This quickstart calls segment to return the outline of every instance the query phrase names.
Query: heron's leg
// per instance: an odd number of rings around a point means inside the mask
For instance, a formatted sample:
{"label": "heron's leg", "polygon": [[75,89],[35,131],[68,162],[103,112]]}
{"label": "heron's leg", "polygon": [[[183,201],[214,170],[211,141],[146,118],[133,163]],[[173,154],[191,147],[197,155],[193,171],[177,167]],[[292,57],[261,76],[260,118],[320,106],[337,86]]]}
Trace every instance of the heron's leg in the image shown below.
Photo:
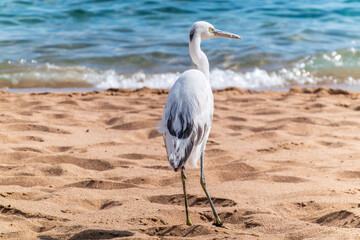
{"label": "heron's leg", "polygon": [[186,219],[186,223],[189,227],[190,225],[191,227],[192,223],[190,220],[188,210],[187,196],[186,189],[186,175],[184,169],[185,168],[182,168],[181,173],[182,182],[183,186],[184,196],[185,203]]}
{"label": "heron's leg", "polygon": [[203,189],[210,203],[215,219],[214,225],[218,226],[223,227],[223,223],[220,219],[215,208],[211,198],[208,192],[207,192],[205,179],[204,176],[204,152],[202,152],[201,155],[201,173],[200,182]]}

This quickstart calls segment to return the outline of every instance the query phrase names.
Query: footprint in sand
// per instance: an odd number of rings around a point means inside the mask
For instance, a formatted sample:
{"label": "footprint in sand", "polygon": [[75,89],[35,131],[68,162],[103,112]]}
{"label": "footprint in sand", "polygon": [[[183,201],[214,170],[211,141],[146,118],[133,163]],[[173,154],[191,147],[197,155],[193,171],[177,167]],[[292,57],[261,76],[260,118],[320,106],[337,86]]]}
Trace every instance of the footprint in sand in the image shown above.
{"label": "footprint in sand", "polygon": [[0,205],[0,212],[1,214],[10,215],[14,215],[23,217],[28,218],[40,218],[52,221],[55,220],[60,220],[65,221],[68,219],[64,219],[53,216],[41,214],[42,213],[31,213],[25,212],[16,208],[11,207],[11,205],[6,206]]}
{"label": "footprint in sand", "polygon": [[244,130],[249,129],[249,127],[244,125],[227,125],[226,127],[231,130],[235,131],[235,132],[239,131],[243,131]]}
{"label": "footprint in sand", "polygon": [[327,147],[334,148],[340,148],[344,146],[345,144],[341,142],[333,142],[323,141],[319,141],[320,144]]}
{"label": "footprint in sand", "polygon": [[157,123],[157,121],[149,120],[145,121],[136,121],[125,123],[118,125],[116,125],[110,128],[111,129],[122,130],[127,131],[144,129],[149,128],[153,128]]}
{"label": "footprint in sand", "polygon": [[4,193],[0,193],[0,197],[7,198],[7,199],[22,200],[34,200],[43,199],[48,195],[41,192],[2,192]]}
{"label": "footprint in sand", "polygon": [[33,114],[33,112],[29,111],[22,111],[17,113],[20,115],[25,116],[32,116]]}
{"label": "footprint in sand", "polygon": [[100,210],[103,210],[112,208],[124,205],[118,201],[115,201],[109,200],[107,201],[100,206]]}
{"label": "footprint in sand", "polygon": [[130,237],[134,235],[134,233],[129,231],[108,230],[91,229],[87,230],[85,230],[78,233],[74,235],[70,238],[67,240],[75,240],[94,239],[109,239],[126,237]]}
{"label": "footprint in sand", "polygon": [[242,117],[234,116],[229,116],[225,118],[228,119],[232,121],[238,121],[243,122],[247,121],[247,119]]}
{"label": "footprint in sand", "polygon": [[312,222],[314,222],[321,225],[331,227],[354,228],[359,228],[360,226],[360,216],[357,215],[352,212],[345,210],[339,210],[341,211],[337,211],[329,213],[319,218],[317,218]]}
{"label": "footprint in sand", "polygon": [[27,136],[23,137],[23,140],[28,141],[45,142],[44,141],[44,139],[40,137],[34,136]]}
{"label": "footprint in sand", "polygon": [[66,188],[71,187],[81,188],[94,189],[106,190],[119,189],[133,188],[136,187],[135,185],[127,183],[123,183],[110,181],[96,180],[86,180],[84,181],[78,182],[66,185],[65,186]]}
{"label": "footprint in sand", "polygon": [[15,164],[19,164],[23,165],[24,160],[29,161],[35,157],[37,157],[42,156],[35,152],[29,151],[14,151],[12,152],[7,152],[1,153],[1,159],[2,163],[6,163],[11,165]]}
{"label": "footprint in sand", "polygon": [[145,154],[132,153],[128,153],[130,154],[124,154],[118,155],[118,157],[127,159],[136,160],[150,159],[153,158],[149,155]]}
{"label": "footprint in sand", "polygon": [[136,153],[127,153],[129,154],[124,154],[118,155],[118,157],[127,159],[136,160],[150,159],[152,160],[156,159],[156,160],[160,159],[165,160],[165,157],[163,156],[156,155],[152,155]]}
{"label": "footprint in sand", "polygon": [[255,110],[254,115],[271,115],[282,114],[283,112],[278,110],[266,109],[260,109],[256,111]]}
{"label": "footprint in sand", "polygon": [[81,201],[76,204],[88,209],[94,211],[110,209],[116,207],[124,205],[121,202],[107,199],[85,199],[83,200],[79,200]]}
{"label": "footprint in sand", "polygon": [[27,175],[23,176],[19,175],[14,177],[8,177],[4,179],[0,179],[0,185],[10,186],[13,185],[29,188],[30,187],[41,186],[45,186],[51,184],[50,182],[47,182],[42,179],[44,178],[39,177],[35,177],[32,175],[28,176],[29,173],[24,173]]}
{"label": "footprint in sand", "polygon": [[69,115],[67,114],[55,114],[51,115],[53,118],[58,119],[64,119],[69,117]]}
{"label": "footprint in sand", "polygon": [[342,171],[344,172],[340,172],[337,174],[341,177],[346,178],[360,178],[360,171]]}
{"label": "footprint in sand", "polygon": [[291,176],[286,176],[274,175],[270,175],[272,176],[268,177],[268,180],[272,182],[289,183],[294,183],[307,182],[307,180],[302,178]]}
{"label": "footprint in sand", "polygon": [[321,203],[310,200],[311,201],[295,202],[291,203],[286,206],[283,206],[283,208],[288,209],[292,212],[297,214],[301,212],[307,216],[310,214],[314,214],[315,213],[323,210],[327,208],[331,208],[334,206],[328,203]]}
{"label": "footprint in sand", "polygon": [[[123,182],[131,184],[144,186],[145,185],[149,185],[157,187],[173,186],[171,185],[175,184],[175,186],[178,182],[178,178],[174,177],[170,178],[158,179],[160,178],[141,177],[136,177],[127,180]],[[169,171],[169,168],[168,169]]]}
{"label": "footprint in sand", "polygon": [[64,172],[64,171],[61,167],[57,166],[53,167],[49,167],[41,169],[41,173],[42,172],[47,176],[62,176]]}
{"label": "footprint in sand", "polygon": [[267,148],[257,149],[258,152],[265,153],[273,153],[277,151],[279,149],[271,147],[269,148]]}
{"label": "footprint in sand", "polygon": [[[243,209],[239,210],[235,209],[234,211],[230,211],[222,212],[219,213],[219,217],[226,223],[231,224],[242,225],[242,228],[244,228],[248,229],[262,226],[262,224],[256,219],[262,219],[262,216],[266,215],[270,215],[272,213],[266,212],[256,211]],[[208,212],[201,213],[201,217],[203,220],[207,220],[208,222],[212,222],[214,221],[212,212],[210,211],[206,211]]]}
{"label": "footprint in sand", "polygon": [[[183,194],[177,194],[175,195],[163,195],[153,196],[149,198],[149,201],[153,203],[163,204],[168,205],[179,205],[183,206],[184,204],[184,198]],[[209,207],[208,199],[205,197],[199,197],[192,195],[188,195],[188,202],[189,206],[196,207]],[[238,205],[233,200],[222,198],[212,198],[213,202],[216,206],[223,207],[232,207]]]}
{"label": "footprint in sand", "polygon": [[48,147],[46,148],[52,152],[57,153],[66,152],[72,149],[74,147],[70,146],[50,146],[52,147]]}
{"label": "footprint in sand", "polygon": [[111,125],[111,126],[116,124],[117,125],[122,125],[120,124],[124,123],[124,117],[114,117],[110,119],[103,122],[107,125]]}
{"label": "footprint in sand", "polygon": [[254,127],[250,129],[252,132],[256,133],[268,131],[274,131],[283,129],[286,126],[282,124],[279,125],[277,125],[272,127],[268,127],[268,124],[267,126],[259,127]]}
{"label": "footprint in sand", "polygon": [[16,124],[12,125],[9,125],[8,128],[15,131],[25,131],[23,132],[30,131],[37,131],[50,133],[65,134],[71,134],[68,131],[57,128],[50,127],[41,125],[31,124]]}
{"label": "footprint in sand", "polygon": [[63,163],[72,164],[80,167],[86,169],[100,171],[105,171],[107,170],[114,169],[114,166],[110,163],[109,162],[97,159],[89,159],[79,158],[68,155],[51,155],[47,156],[42,156],[34,160],[34,162],[39,162],[51,164],[56,164]]}
{"label": "footprint in sand", "polygon": [[167,163],[165,167],[165,164],[164,166],[158,165],[148,166],[144,166],[144,168],[154,169],[159,170],[170,170],[171,168]]}
{"label": "footprint in sand", "polygon": [[145,226],[152,225],[168,225],[168,222],[163,218],[159,216],[155,217],[147,217],[137,218],[133,218],[129,221],[132,223],[140,224]]}
{"label": "footprint in sand", "polygon": [[304,148],[304,143],[302,142],[299,143],[295,142],[291,142],[287,143],[279,144],[276,146],[267,148],[257,149],[258,152],[269,153],[273,153],[279,150],[291,150],[300,149]]}
{"label": "footprint in sand", "polygon": [[43,151],[39,149],[28,147],[19,147],[15,148],[12,148],[12,150],[22,152],[32,152],[39,153],[43,153]]}
{"label": "footprint in sand", "polygon": [[[191,227],[184,225],[175,225],[173,226],[168,226],[154,227],[143,230],[142,231],[146,234],[150,235],[151,236],[155,236],[186,237],[193,237],[197,239],[201,239],[201,236],[213,234],[215,233],[211,226],[198,225],[190,226]],[[219,229],[218,228],[218,232],[222,232],[225,230]]]}
{"label": "footprint in sand", "polygon": [[72,100],[64,100],[66,101],[61,101],[57,103],[60,104],[64,104],[78,106],[79,105],[76,101]]}
{"label": "footprint in sand", "polygon": [[46,110],[50,110],[54,107],[47,105],[42,105],[38,106],[32,107],[33,110],[37,110],[41,111]]}

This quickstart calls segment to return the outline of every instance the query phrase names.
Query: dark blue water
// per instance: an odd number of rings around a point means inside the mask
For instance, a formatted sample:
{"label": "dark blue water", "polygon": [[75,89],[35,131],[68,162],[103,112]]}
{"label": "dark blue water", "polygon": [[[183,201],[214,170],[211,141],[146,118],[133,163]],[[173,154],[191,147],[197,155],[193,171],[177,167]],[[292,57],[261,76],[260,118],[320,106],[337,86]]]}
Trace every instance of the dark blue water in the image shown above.
{"label": "dark blue water", "polygon": [[148,0],[130,1],[92,0],[40,0],[36,1],[24,0],[1,0],[0,8],[0,87],[17,88],[29,88],[50,87],[54,88],[91,87],[121,87],[134,88],[143,86],[156,87],[169,87],[180,73],[189,68],[194,67],[188,54],[188,33],[192,23],[199,20],[208,21],[217,28],[236,33],[244,37],[242,41],[220,38],[202,42],[202,48],[209,58],[211,70],[211,81],[214,88],[237,86],[249,88],[284,87],[308,84],[335,84],[356,85],[360,84],[360,1],[234,1],[152,1]]}

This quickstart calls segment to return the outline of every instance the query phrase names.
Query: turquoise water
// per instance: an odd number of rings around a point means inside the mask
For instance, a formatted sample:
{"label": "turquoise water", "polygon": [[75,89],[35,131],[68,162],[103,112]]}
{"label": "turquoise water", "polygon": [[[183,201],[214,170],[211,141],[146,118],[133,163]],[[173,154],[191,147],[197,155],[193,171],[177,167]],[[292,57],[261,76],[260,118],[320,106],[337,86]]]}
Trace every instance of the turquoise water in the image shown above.
{"label": "turquoise water", "polygon": [[215,27],[241,35],[245,39],[237,40],[220,38],[202,42],[202,48],[209,58],[211,71],[211,82],[214,88],[223,88],[229,86],[236,86],[254,89],[287,87],[303,85],[342,85],[360,86],[360,1],[274,1],[158,1],[154,0],[124,1],[98,0],[16,0],[1,0],[0,8],[0,88],[106,88],[113,87],[136,88],[144,86],[152,87],[169,88],[180,73],[187,69],[194,67],[188,53],[188,31],[194,21],[203,20],[212,23]]}

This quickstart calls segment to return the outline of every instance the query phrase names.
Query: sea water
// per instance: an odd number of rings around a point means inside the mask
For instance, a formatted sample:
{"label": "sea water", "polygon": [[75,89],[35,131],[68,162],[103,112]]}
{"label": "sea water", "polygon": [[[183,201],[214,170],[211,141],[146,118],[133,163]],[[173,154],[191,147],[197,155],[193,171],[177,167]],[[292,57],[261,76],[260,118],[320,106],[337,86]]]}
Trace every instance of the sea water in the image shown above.
{"label": "sea water", "polygon": [[309,1],[265,0],[243,1],[173,0],[175,1],[149,0],[119,1],[111,0],[0,0],[0,88],[16,89],[21,88],[53,88],[62,89],[85,88],[92,89],[149,87],[154,88],[170,88],[178,76],[185,70],[196,67],[191,61],[188,51],[189,30],[193,22],[201,20],[211,22],[216,28],[242,35],[242,40],[219,38],[201,42],[201,47],[208,57],[210,65],[210,80],[214,90],[232,86],[253,89],[273,89],[307,85],[326,85],[356,87],[360,85],[360,1],[352,0],[326,0]]}

